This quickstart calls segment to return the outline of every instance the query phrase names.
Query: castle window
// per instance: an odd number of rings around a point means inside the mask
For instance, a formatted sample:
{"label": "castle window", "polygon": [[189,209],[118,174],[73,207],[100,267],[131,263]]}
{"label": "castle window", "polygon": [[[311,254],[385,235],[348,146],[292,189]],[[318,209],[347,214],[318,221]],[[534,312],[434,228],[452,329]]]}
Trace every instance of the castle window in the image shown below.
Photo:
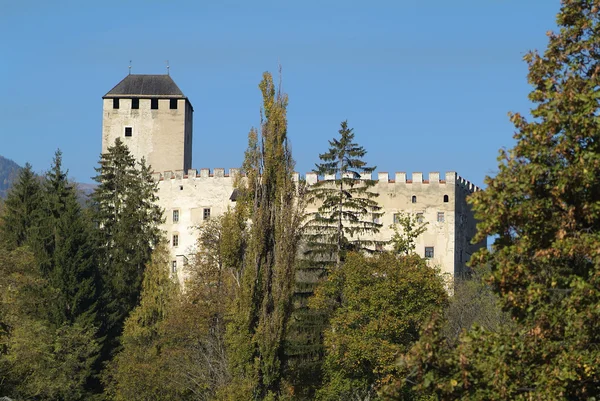
{"label": "castle window", "polygon": [[177,234],[173,234],[172,239],[172,245],[173,247],[177,247],[179,244],[179,235]]}
{"label": "castle window", "polygon": [[172,273],[176,273],[177,271],[177,261],[175,260],[173,261],[172,262]]}
{"label": "castle window", "polygon": [[177,109],[178,107],[178,99],[170,99],[170,109]]}
{"label": "castle window", "polygon": [[117,98],[113,98],[113,109],[119,109],[120,105],[119,100],[121,99]]}
{"label": "castle window", "polygon": [[413,194],[411,201],[413,203],[417,203],[417,197],[414,195]]}
{"label": "castle window", "polygon": [[400,213],[397,213],[393,214],[393,223],[395,224],[399,224],[401,219],[401,215]]}
{"label": "castle window", "polygon": [[203,218],[204,220],[208,220],[210,217],[210,212],[211,212],[210,208],[204,208],[203,211]]}
{"label": "castle window", "polygon": [[373,213],[372,215],[372,219],[373,223],[378,224],[380,224],[380,214],[376,213]]}
{"label": "castle window", "polygon": [[424,214],[422,213],[417,213],[416,216],[417,223],[424,223]]}
{"label": "castle window", "polygon": [[134,109],[139,109],[139,98],[134,98],[132,99],[131,108]]}
{"label": "castle window", "polygon": [[173,210],[172,220],[174,224],[175,223],[179,221],[179,210]]}
{"label": "castle window", "polygon": [[159,104],[158,100],[160,99],[153,98],[152,100],[151,98],[151,109],[157,109],[159,108]]}
{"label": "castle window", "polygon": [[448,195],[444,195],[443,200],[444,203],[448,203],[449,202],[449,198]]}
{"label": "castle window", "polygon": [[434,247],[425,247],[425,258],[430,259],[434,257]]}
{"label": "castle window", "polygon": [[125,137],[131,137],[132,135],[132,127],[125,127]]}
{"label": "castle window", "polygon": [[438,212],[437,215],[437,221],[443,223],[445,221],[445,217],[444,212]]}

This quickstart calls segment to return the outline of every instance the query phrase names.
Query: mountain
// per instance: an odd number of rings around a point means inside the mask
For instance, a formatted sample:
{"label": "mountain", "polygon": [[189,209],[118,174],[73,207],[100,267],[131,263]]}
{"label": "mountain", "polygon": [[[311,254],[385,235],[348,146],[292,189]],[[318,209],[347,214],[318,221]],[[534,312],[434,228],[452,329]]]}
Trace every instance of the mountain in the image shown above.
{"label": "mountain", "polygon": [[18,164],[13,161],[2,156],[0,156],[0,198],[5,198],[12,183],[18,175],[21,168]]}
{"label": "mountain", "polygon": [[[0,156],[0,199],[5,199],[13,182],[15,181],[22,167],[13,161],[2,156]],[[78,190],[80,201],[83,205],[88,197],[94,190],[96,186],[95,184],[78,183],[74,182]]]}

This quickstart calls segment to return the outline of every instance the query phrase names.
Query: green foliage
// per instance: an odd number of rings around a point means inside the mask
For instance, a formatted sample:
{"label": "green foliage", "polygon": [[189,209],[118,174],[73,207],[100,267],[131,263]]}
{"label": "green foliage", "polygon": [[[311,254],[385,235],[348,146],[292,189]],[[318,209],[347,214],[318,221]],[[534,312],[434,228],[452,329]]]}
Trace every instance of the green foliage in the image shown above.
{"label": "green foliage", "polygon": [[410,214],[398,213],[394,216],[395,222],[391,227],[394,232],[391,241],[394,253],[399,254],[406,255],[413,254],[415,247],[415,241],[420,235],[426,231],[427,222],[421,223],[418,220],[416,216],[411,216]]}
{"label": "green foliage", "polygon": [[32,170],[32,166],[27,163],[24,169],[20,171],[19,175],[4,204],[4,212],[2,216],[3,223],[0,227],[2,231],[0,234],[0,239],[8,244],[9,247],[14,248],[24,245],[28,239],[36,217],[36,213],[39,207],[41,188],[39,181]]}
{"label": "green foliage", "polygon": [[56,290],[56,296],[48,307],[49,320],[58,327],[66,322],[73,323],[77,320],[84,321],[88,324],[95,324],[97,293],[97,270],[90,223],[79,205],[75,188],[67,177],[67,172],[62,170],[62,154],[59,149],[56,153],[51,170],[46,173],[39,207],[36,211],[37,223],[31,234],[31,246],[34,251],[41,274],[47,279],[50,286]]}
{"label": "green foliage", "polygon": [[99,184],[91,196],[93,204],[93,218],[96,225],[96,243],[103,286],[104,307],[103,312],[104,327],[103,332],[107,337],[105,356],[108,350],[117,346],[124,320],[138,302],[144,270],[149,260],[153,249],[158,243],[161,237],[159,225],[162,221],[162,211],[156,204],[157,184],[152,179],[150,170],[143,161],[137,164],[124,143],[118,138],[113,146],[108,148],[106,153],[101,155],[100,166],[96,170],[99,174],[94,178]]}
{"label": "green foliage", "polygon": [[[350,253],[346,261],[339,270],[334,270],[318,290],[312,302],[315,307],[323,309],[331,308],[329,326],[325,334],[326,357],[325,362],[325,383],[318,393],[317,399],[326,400],[351,399],[373,399],[376,389],[388,383],[397,372],[397,360],[419,337],[419,331],[423,322],[429,319],[432,313],[441,311],[448,301],[442,280],[435,270],[428,267],[425,261],[415,255],[398,257],[390,253],[369,257],[356,253]],[[334,299],[340,299],[340,303],[333,303]]]}
{"label": "green foliage", "polygon": [[121,340],[123,348],[110,363],[105,375],[107,394],[108,398],[116,400],[179,400],[186,395],[186,391],[180,387],[171,379],[175,374],[168,366],[169,359],[164,357],[162,349],[164,322],[172,306],[178,300],[178,288],[174,281],[169,277],[170,255],[165,243],[160,243],[154,251],[152,258],[145,271],[142,287],[140,303],[131,313],[125,322],[123,335]]}
{"label": "green foliage", "polygon": [[515,325],[496,332],[477,327],[460,337],[457,346],[448,350],[443,343],[440,322],[432,322],[423,340],[405,360],[406,374],[403,383],[445,399],[571,399],[598,399],[600,395],[600,351],[597,346],[600,341],[600,210],[600,124],[598,94],[600,78],[597,56],[600,52],[600,10],[597,2],[589,0],[564,0],[557,18],[559,33],[549,33],[549,44],[543,55],[531,51],[525,56],[529,69],[528,80],[534,88],[529,97],[535,105],[530,121],[518,113],[510,115],[517,131],[515,148],[500,153],[497,177],[486,179],[488,189],[473,196],[472,203],[479,220],[477,242],[489,235],[497,235],[493,252],[481,250],[472,263],[477,267],[490,266],[489,284],[500,297],[501,306],[512,315]]}
{"label": "green foliage", "polygon": [[23,247],[12,250],[1,249],[0,254],[0,387],[3,394],[20,399],[35,398],[40,399],[80,400],[89,398],[88,381],[94,373],[94,366],[100,347],[97,340],[96,330],[92,325],[76,323],[57,326],[47,320],[48,303],[53,302],[59,291],[51,287],[46,279],[42,277],[33,254]]}
{"label": "green foliage", "polygon": [[271,74],[265,73],[259,86],[263,96],[263,106],[259,142],[257,131],[253,129],[249,136],[249,144],[243,168],[247,178],[240,187],[241,196],[236,207],[248,212],[251,222],[247,247],[244,254],[241,286],[235,302],[232,307],[231,321],[227,328],[227,341],[233,382],[222,398],[234,399],[240,395],[244,398],[271,399],[277,398],[281,392],[281,385],[284,363],[282,359],[287,322],[290,317],[294,278],[294,261],[300,235],[301,210],[296,197],[296,187],[292,179],[294,165],[288,144],[286,110],[288,101],[287,96],[276,89]]}
{"label": "green foliage", "polygon": [[367,167],[363,159],[366,153],[363,147],[355,143],[353,129],[349,128],[345,120],[339,129],[340,138],[329,140],[330,147],[328,152],[319,155],[322,163],[316,165],[316,173],[321,176],[335,176],[335,179],[322,180],[308,188],[308,201],[319,206],[318,211],[308,215],[306,225],[307,243],[307,253],[315,259],[336,260],[338,268],[348,251],[373,251],[372,247],[384,244],[377,241],[361,238],[362,234],[371,235],[377,233],[382,225],[375,221],[381,216],[380,208],[375,200],[378,194],[369,190],[376,182],[370,179],[361,180],[361,174],[371,174],[376,167]]}

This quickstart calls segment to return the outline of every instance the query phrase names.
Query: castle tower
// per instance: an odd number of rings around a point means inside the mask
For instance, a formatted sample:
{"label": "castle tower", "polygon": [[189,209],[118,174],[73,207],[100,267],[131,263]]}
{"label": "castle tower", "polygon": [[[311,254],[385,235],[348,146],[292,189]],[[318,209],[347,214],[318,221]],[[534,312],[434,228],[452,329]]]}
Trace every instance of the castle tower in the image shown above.
{"label": "castle tower", "polygon": [[192,159],[192,131],[193,107],[187,98],[169,75],[149,75],[129,74],[103,97],[103,116],[102,153],[106,152],[108,147],[113,145],[117,137],[121,138],[138,161],[144,156],[154,172],[186,170],[191,169]]}

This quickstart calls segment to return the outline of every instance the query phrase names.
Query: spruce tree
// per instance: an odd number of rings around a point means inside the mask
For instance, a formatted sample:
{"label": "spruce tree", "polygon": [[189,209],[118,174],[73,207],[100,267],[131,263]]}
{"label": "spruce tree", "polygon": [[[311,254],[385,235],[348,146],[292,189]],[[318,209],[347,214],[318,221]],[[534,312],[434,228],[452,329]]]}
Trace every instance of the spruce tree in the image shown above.
{"label": "spruce tree", "polygon": [[319,206],[317,212],[310,213],[306,224],[307,244],[307,253],[317,260],[334,260],[339,268],[348,251],[363,251],[372,252],[377,245],[383,245],[383,242],[365,238],[378,232],[381,226],[377,221],[382,214],[375,198],[379,195],[369,190],[376,182],[371,179],[360,179],[365,174],[371,174],[376,167],[368,167],[363,159],[367,152],[363,147],[354,142],[354,133],[345,120],[339,130],[340,137],[329,141],[330,147],[327,152],[319,155],[322,163],[316,164],[316,173],[320,176],[334,176],[334,178],[319,181],[308,188],[308,201]]}
{"label": "spruce tree", "polygon": [[244,269],[240,292],[233,311],[233,320],[227,328],[229,354],[234,382],[230,388],[235,394],[231,398],[275,399],[280,395],[284,364],[284,342],[287,324],[291,311],[291,302],[293,290],[295,256],[299,240],[301,216],[296,195],[296,186],[292,179],[294,165],[288,143],[286,109],[289,98],[274,85],[271,73],[265,73],[259,86],[263,96],[263,117],[260,128],[260,141],[256,130],[252,130],[249,136],[249,145],[244,164],[244,170],[247,176],[246,185],[241,188],[242,196],[237,207],[246,207],[250,210],[251,222],[248,246],[244,255]]}
{"label": "spruce tree", "polygon": [[99,183],[92,195],[92,215],[96,228],[96,241],[102,285],[104,331],[108,341],[106,351],[117,346],[125,318],[138,303],[144,270],[151,257],[152,250],[161,238],[159,227],[162,221],[162,211],[156,203],[157,184],[152,179],[150,170],[144,161],[137,163],[123,142],[118,138],[114,145],[108,148],[106,153],[101,155],[100,165],[96,170],[98,175],[93,179]]}
{"label": "spruce tree", "polygon": [[59,149],[55,154],[52,167],[46,174],[39,208],[37,212],[38,222],[32,233],[32,245],[41,274],[48,280],[48,284],[56,291],[56,299],[48,307],[50,321],[59,326],[64,323],[73,323],[81,319],[80,323],[95,324],[95,318],[98,294],[97,287],[97,268],[90,222],[78,203],[76,188],[67,178],[68,172],[62,169],[62,154]]}
{"label": "spruce tree", "polygon": [[5,202],[2,217],[3,223],[0,227],[1,231],[0,235],[0,239],[6,242],[10,248],[15,248],[25,244],[35,223],[40,200],[41,186],[38,179],[32,170],[32,167],[28,162],[20,173]]}

